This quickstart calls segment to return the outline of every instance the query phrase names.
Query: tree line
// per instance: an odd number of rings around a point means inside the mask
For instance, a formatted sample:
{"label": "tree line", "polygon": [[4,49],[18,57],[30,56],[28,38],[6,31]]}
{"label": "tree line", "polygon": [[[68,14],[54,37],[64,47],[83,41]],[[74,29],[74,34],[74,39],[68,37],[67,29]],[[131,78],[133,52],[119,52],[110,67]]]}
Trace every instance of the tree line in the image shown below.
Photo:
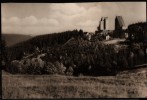
{"label": "tree line", "polygon": [[[56,73],[60,74],[60,73],[68,75],[78,75],[82,73],[82,74],[87,75],[110,75],[115,74],[119,71],[125,70],[133,67],[136,65],[142,64],[146,62],[146,53],[144,52],[144,48],[143,41],[141,41],[136,42],[138,39],[130,44],[124,45],[119,45],[118,47],[115,45],[109,45],[105,44],[101,41],[89,41],[84,39],[83,36],[84,32],[81,30],[75,30],[71,31],[68,31],[60,33],[51,34],[38,36],[31,39],[27,41],[19,43],[12,47],[8,48],[6,53],[5,51],[4,42],[1,44],[3,48],[2,50],[3,54],[6,54],[6,56],[3,56],[3,59],[8,58],[9,63],[7,63],[13,66],[9,66],[7,70],[11,72],[17,72],[33,74],[52,74]],[[43,52],[35,54],[38,55],[42,53],[46,53],[45,57],[39,58],[35,57],[23,59],[24,55],[24,52],[31,54],[35,52],[36,48],[37,47]],[[141,31],[140,28],[137,32],[136,28],[132,28],[137,26],[135,24],[128,26],[128,30],[129,34],[138,34],[145,31],[143,27]],[[15,60],[17,61],[12,61]]]}

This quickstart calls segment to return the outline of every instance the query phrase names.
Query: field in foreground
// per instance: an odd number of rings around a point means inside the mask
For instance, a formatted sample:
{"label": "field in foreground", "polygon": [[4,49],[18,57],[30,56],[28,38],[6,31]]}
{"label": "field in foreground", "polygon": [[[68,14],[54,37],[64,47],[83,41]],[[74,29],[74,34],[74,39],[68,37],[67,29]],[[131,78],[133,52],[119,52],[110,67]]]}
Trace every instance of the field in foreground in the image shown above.
{"label": "field in foreground", "polygon": [[142,98],[147,97],[147,68],[142,68],[138,70],[128,71],[126,71],[115,76],[101,76],[97,77],[83,76],[79,77],[65,76],[53,75],[55,76],[45,75],[40,76],[38,75],[12,75],[8,73],[4,72],[2,72],[2,98],[5,99],[19,99],[26,98],[24,99],[37,98]]}

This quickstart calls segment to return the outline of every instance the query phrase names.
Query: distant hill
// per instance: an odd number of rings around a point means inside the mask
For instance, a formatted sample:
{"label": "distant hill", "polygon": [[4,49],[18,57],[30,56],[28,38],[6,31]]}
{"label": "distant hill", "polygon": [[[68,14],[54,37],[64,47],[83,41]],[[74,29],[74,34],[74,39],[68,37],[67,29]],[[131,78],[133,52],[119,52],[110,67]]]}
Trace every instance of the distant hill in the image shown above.
{"label": "distant hill", "polygon": [[27,40],[33,37],[29,36],[31,35],[26,35],[12,34],[2,34],[2,39],[5,39],[6,43],[6,46],[10,47],[11,46],[16,44]]}
{"label": "distant hill", "polygon": [[40,48],[38,49],[42,49],[46,50],[50,48],[50,49],[59,47],[60,46],[67,42],[67,41],[73,37],[74,38],[82,37],[80,36],[83,34],[82,31],[74,30],[72,31],[68,31],[57,33],[49,34],[41,35],[34,37],[31,38],[31,39],[21,42],[18,43],[12,46],[8,47],[8,54],[11,55],[12,59],[17,59],[22,58],[20,57],[24,55],[22,55],[25,51],[25,53],[29,53],[29,54],[33,53],[36,47]]}

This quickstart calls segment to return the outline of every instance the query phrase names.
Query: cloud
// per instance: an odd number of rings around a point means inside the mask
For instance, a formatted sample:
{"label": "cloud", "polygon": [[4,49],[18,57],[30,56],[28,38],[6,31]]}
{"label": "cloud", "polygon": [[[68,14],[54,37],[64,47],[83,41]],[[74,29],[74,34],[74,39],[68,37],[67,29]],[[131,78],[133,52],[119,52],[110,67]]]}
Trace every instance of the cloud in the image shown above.
{"label": "cloud", "polygon": [[[37,35],[41,33],[49,33],[51,29],[51,32],[57,32],[56,30],[58,29],[54,27],[56,27],[60,24],[59,23],[56,19],[46,18],[41,18],[39,19],[34,16],[28,16],[30,17],[20,18],[16,17],[8,18],[2,18],[2,32],[5,33],[17,33],[30,34]],[[58,31],[60,31],[59,29]]]}
{"label": "cloud", "polygon": [[32,25],[33,25],[37,24],[38,20],[37,18],[33,16],[28,16],[30,17],[27,17],[23,19],[20,19],[23,21],[19,23],[22,25],[29,25],[27,26]]}
{"label": "cloud", "polygon": [[89,31],[94,32],[99,24],[101,17],[108,17],[108,25],[109,29],[114,29],[114,21],[116,16],[122,16],[124,19],[126,26],[132,23],[135,23],[139,21],[146,21],[146,2],[101,2],[97,3],[65,3],[37,4],[30,4],[32,3],[26,4],[12,4],[10,3],[5,6],[2,3],[2,32],[7,32],[14,33],[12,32],[27,34],[35,34],[33,35],[50,33],[63,31],[77,29],[82,29],[85,31]]}
{"label": "cloud", "polygon": [[78,25],[81,26],[86,26],[87,27],[97,25],[97,22],[92,20],[88,20],[86,21],[83,23],[84,22],[79,22]]}
{"label": "cloud", "polygon": [[2,18],[2,24],[5,25],[12,26],[10,25],[17,26],[23,26],[27,27],[34,26],[40,26],[44,25],[42,26],[46,25],[51,26],[55,26],[59,24],[57,20],[53,19],[44,18],[38,19],[37,18],[33,16],[28,16],[30,17],[22,18],[22,19],[17,17],[13,17],[8,19],[6,18]]}
{"label": "cloud", "polygon": [[6,25],[11,25],[9,26],[13,25],[11,26],[16,25],[20,25],[20,19],[17,17],[13,17],[9,19],[3,18],[2,19],[2,26],[3,24]]}
{"label": "cloud", "polygon": [[[80,29],[80,28],[86,31],[95,31],[97,26],[99,21],[98,22],[98,18],[100,18],[100,16],[96,14],[101,12],[100,6],[92,6],[89,8],[88,9],[83,6],[79,6],[78,4],[73,4],[70,3],[66,4],[54,4],[50,6],[50,11],[55,13],[51,14],[49,14],[48,18],[53,18],[57,20],[59,21],[57,22],[59,22],[61,26],[59,26],[69,30],[72,29]],[[95,30],[88,30],[86,29],[90,29],[85,27],[85,26],[89,26],[89,27],[93,26],[94,27],[93,29]],[[91,23],[88,23],[89,22],[87,21],[91,21]],[[90,4],[92,4],[91,2]],[[88,22],[86,23],[84,22]],[[94,26],[95,24],[96,26]],[[62,29],[61,27],[60,29]],[[96,24],[97,22],[97,25]]]}
{"label": "cloud", "polygon": [[56,13],[57,12],[59,12],[65,15],[70,15],[68,16],[73,15],[83,12],[85,10],[84,7],[80,7],[76,5],[78,4],[73,3],[69,3],[61,4],[63,3],[59,4],[53,4],[50,6],[50,10]]}
{"label": "cloud", "polygon": [[57,20],[53,19],[42,18],[41,20],[40,18],[39,24],[44,25],[52,26],[56,26],[60,24],[59,23]]}

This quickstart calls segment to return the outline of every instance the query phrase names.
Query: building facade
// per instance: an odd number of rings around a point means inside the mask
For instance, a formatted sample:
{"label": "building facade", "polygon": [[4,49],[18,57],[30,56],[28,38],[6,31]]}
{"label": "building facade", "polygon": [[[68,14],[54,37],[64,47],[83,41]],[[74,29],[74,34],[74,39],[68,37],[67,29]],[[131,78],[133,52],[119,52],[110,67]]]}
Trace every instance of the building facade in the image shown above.
{"label": "building facade", "polygon": [[102,17],[99,23],[98,30],[107,30],[108,26],[108,19],[107,21],[108,17]]}
{"label": "building facade", "polygon": [[122,16],[116,16],[115,21],[115,37],[120,38],[126,38],[126,35],[125,32],[126,34],[125,29],[126,29],[124,21]]}
{"label": "building facade", "polygon": [[115,21],[115,30],[121,30],[125,28],[125,24],[123,19],[122,16],[116,16]]}

